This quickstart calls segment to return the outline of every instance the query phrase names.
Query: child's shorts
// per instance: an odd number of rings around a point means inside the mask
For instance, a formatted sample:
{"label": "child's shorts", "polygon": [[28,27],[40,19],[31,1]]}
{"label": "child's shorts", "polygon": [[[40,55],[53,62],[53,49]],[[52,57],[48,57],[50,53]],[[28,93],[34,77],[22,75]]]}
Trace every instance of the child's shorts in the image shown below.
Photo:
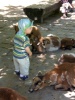
{"label": "child's shorts", "polygon": [[66,9],[64,7],[60,7],[60,12],[62,13],[66,13]]}
{"label": "child's shorts", "polygon": [[14,57],[13,58],[13,59],[15,67],[15,71],[20,71],[20,74],[24,76],[29,75],[29,68],[30,64],[29,57],[24,58],[22,59],[18,59]]}

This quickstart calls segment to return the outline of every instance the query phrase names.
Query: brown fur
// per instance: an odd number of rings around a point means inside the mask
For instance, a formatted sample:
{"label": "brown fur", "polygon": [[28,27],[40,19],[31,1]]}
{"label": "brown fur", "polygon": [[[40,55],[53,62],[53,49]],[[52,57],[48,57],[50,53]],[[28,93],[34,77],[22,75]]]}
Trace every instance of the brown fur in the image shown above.
{"label": "brown fur", "polygon": [[75,48],[75,40],[71,38],[63,38],[61,41],[61,47],[59,48],[64,49],[68,49],[71,50],[74,46]]}
{"label": "brown fur", "polygon": [[[44,88],[44,87],[54,85],[55,87],[55,89],[62,88],[65,90],[67,90],[69,87],[71,89],[73,85],[75,88],[75,63],[65,63],[63,64],[57,65],[55,68],[50,71],[49,71],[44,74],[42,80],[41,78],[41,82],[37,82],[39,83],[36,85],[34,83],[34,88],[35,86],[34,91],[37,90]],[[37,75],[36,77],[38,77]]]}
{"label": "brown fur", "polygon": [[41,33],[38,28],[39,27],[33,26],[32,25],[32,30],[31,34],[28,35],[28,36],[30,39],[30,41],[34,49],[35,49],[39,52],[43,52],[41,44],[38,43],[40,43],[42,38],[43,38],[41,35]]}
{"label": "brown fur", "polygon": [[54,44],[55,48],[57,46],[59,46],[59,40],[58,42],[59,38],[56,36],[50,36],[49,38],[51,39],[53,44]]}
{"label": "brown fur", "polygon": [[18,24],[15,24],[14,26],[15,34],[19,31]]}
{"label": "brown fur", "polygon": [[62,54],[60,58],[58,59],[58,63],[61,64],[65,62],[75,63],[75,55],[74,57],[75,53],[73,56],[73,52],[71,55],[71,53],[69,54]]}
{"label": "brown fur", "polygon": [[14,90],[9,88],[1,87],[0,90],[0,100],[27,100],[26,97],[25,97],[21,95],[17,92]]}

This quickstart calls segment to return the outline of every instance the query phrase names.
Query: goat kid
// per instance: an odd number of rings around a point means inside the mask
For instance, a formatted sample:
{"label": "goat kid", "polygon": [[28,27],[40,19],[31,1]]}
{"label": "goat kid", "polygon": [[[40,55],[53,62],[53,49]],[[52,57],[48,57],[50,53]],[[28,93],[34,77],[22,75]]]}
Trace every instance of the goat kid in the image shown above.
{"label": "goat kid", "polygon": [[62,54],[58,60],[58,63],[61,64],[65,62],[75,63],[75,54],[73,53],[65,53],[63,54]]}
{"label": "goat kid", "polygon": [[0,90],[0,100],[27,100],[27,98],[19,94],[19,93],[12,89],[4,87],[1,87]]}
{"label": "goat kid", "polygon": [[41,73],[40,77],[38,74],[35,78],[34,76],[31,87],[29,89],[30,92],[36,91],[41,89],[47,86],[49,86],[54,85],[55,89],[63,88],[61,89],[65,90],[69,90],[68,89],[72,90],[72,86],[74,86],[75,88],[75,63],[62,63],[64,64],[56,65],[55,64],[55,68],[50,71],[46,72],[43,76]]}
{"label": "goat kid", "polygon": [[45,50],[46,51],[55,51],[59,49],[61,44],[60,45],[61,41],[60,43],[60,38],[55,35],[51,34],[47,35],[47,36],[42,38],[41,40],[42,42],[41,41],[42,45],[42,46]]}
{"label": "goat kid", "polygon": [[61,44],[60,49],[67,50],[65,49],[72,50],[70,49],[75,48],[75,39],[69,38],[64,38],[62,39],[61,40]]}

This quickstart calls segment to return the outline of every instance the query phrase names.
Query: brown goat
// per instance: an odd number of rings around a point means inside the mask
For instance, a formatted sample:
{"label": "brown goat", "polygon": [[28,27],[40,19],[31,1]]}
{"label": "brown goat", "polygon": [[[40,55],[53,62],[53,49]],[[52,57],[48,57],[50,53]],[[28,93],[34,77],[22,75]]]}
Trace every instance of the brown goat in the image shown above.
{"label": "brown goat", "polygon": [[61,45],[60,49],[65,49],[63,50],[69,49],[70,50],[75,47],[75,40],[71,38],[64,38],[62,39],[61,40]]}
{"label": "brown goat", "polygon": [[58,63],[61,64],[65,62],[75,63],[75,54],[73,53],[64,53],[66,54],[62,54],[60,58],[58,59]]}
{"label": "brown goat", "polygon": [[28,36],[30,40],[31,45],[32,43],[32,49],[33,47],[32,52],[35,48],[36,50],[36,51],[40,52],[44,52],[43,51],[42,47],[40,43],[42,38],[43,38],[41,35],[41,33],[38,28],[39,27],[33,26],[32,25],[32,30],[31,34],[28,35]]}
{"label": "brown goat", "polygon": [[[39,76],[36,76],[33,80],[32,85],[29,89],[30,93],[31,92],[44,88],[44,87],[54,85],[55,87],[55,89],[62,88],[64,90],[66,90],[70,88],[71,90],[73,85],[75,88],[75,63],[64,63],[56,66],[55,67],[55,68],[50,71],[47,72],[43,75],[41,75],[41,79]],[[37,77],[37,81],[36,79]]]}
{"label": "brown goat", "polygon": [[27,98],[19,94],[19,93],[12,89],[4,87],[1,87],[0,90],[0,100],[27,100]]}

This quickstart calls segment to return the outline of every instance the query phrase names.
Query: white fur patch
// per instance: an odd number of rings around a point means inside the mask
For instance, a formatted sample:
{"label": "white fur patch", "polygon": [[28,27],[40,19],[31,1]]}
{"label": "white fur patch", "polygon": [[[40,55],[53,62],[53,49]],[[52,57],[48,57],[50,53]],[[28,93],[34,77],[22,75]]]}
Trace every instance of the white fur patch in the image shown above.
{"label": "white fur patch", "polygon": [[72,55],[74,58],[75,56],[75,54],[73,53],[66,53],[64,54],[63,53],[61,57],[63,57],[63,55]]}
{"label": "white fur patch", "polygon": [[59,49],[60,45],[60,42],[59,45],[56,47],[55,48],[52,42],[52,41],[51,39],[48,49],[47,47],[48,51],[55,51]]}
{"label": "white fur patch", "polygon": [[[49,51],[55,51],[59,49],[61,45],[61,42],[59,36],[57,42],[58,40],[59,44],[58,46],[54,46],[51,39],[50,40],[50,44],[46,45],[46,50]],[[48,34],[47,37],[53,36],[54,37],[58,37],[56,35],[52,34]]]}
{"label": "white fur patch", "polygon": [[50,34],[46,35],[49,36],[54,36],[56,35]]}
{"label": "white fur patch", "polygon": [[59,49],[59,47],[51,47],[47,50],[50,51],[55,51]]}

